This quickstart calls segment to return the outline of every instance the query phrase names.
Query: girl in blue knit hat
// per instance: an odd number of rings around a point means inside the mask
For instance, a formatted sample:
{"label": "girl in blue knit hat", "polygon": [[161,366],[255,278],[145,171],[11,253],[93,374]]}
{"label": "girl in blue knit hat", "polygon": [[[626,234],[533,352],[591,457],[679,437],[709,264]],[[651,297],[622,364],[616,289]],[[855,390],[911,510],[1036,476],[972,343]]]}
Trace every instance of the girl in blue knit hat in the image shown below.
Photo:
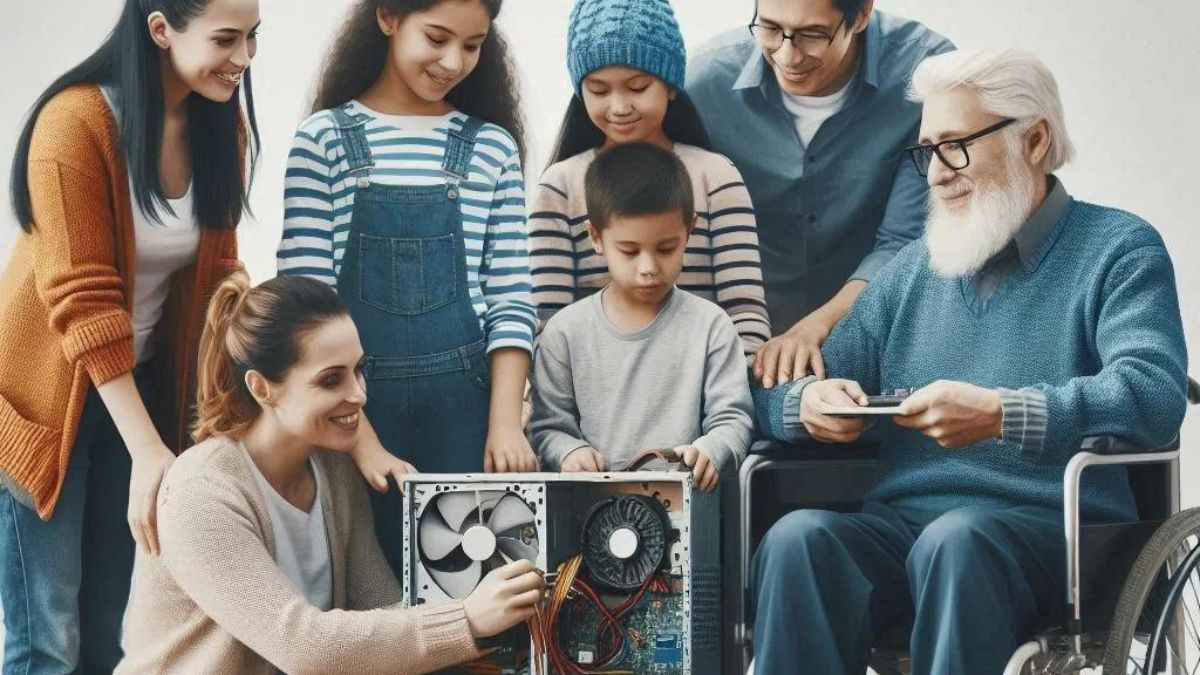
{"label": "girl in blue knit hat", "polygon": [[571,14],[568,35],[568,67],[575,91],[562,124],[552,163],[531,193],[530,244],[534,302],[542,323],[571,302],[601,289],[610,281],[604,259],[591,249],[583,177],[595,154],[604,147],[645,140],[674,150],[691,174],[698,220],[689,240],[679,287],[719,304],[733,320],[749,357],[771,336],[762,283],[756,222],[749,194],[736,167],[726,157],[712,152],[701,119],[683,89],[687,56],[679,26],[668,0],[577,0]]}
{"label": "girl in blue knit hat", "polygon": [[[374,488],[382,492],[413,466],[427,472],[533,471],[537,462],[521,427],[522,397],[531,357],[536,319],[531,297],[521,153],[522,127],[515,80],[503,37],[494,24],[503,0],[358,0],[330,50],[310,116],[297,130],[286,169],[284,233],[277,257],[279,273],[310,276],[332,285],[349,309],[366,352],[362,369],[370,394],[354,458]],[[401,505],[397,489],[373,496],[377,535],[395,571],[401,571]]]}

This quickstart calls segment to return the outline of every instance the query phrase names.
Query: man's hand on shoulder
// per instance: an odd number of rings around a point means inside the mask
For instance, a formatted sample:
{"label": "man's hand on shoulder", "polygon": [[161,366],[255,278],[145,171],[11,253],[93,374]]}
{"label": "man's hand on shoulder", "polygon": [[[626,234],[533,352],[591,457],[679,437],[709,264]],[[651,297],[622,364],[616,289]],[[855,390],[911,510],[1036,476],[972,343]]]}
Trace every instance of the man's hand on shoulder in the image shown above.
{"label": "man's hand on shoulder", "polygon": [[957,449],[982,441],[1000,437],[1002,432],[1003,412],[999,390],[985,388],[962,382],[941,380],[933,383],[914,392],[901,406],[905,414],[892,417],[897,425],[916,430],[932,438],[943,448]]}

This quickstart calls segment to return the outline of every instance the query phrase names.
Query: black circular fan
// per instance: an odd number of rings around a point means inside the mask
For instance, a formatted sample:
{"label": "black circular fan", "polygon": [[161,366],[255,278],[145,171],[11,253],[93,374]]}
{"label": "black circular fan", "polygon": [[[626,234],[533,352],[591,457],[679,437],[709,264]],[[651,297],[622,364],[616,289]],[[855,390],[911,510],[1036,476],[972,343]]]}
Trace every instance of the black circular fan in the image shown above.
{"label": "black circular fan", "polygon": [[637,589],[660,567],[666,555],[670,525],[666,509],[654,498],[638,495],[621,495],[596,504],[588,514],[583,533],[583,555],[592,579],[601,585],[614,590],[629,591]]}

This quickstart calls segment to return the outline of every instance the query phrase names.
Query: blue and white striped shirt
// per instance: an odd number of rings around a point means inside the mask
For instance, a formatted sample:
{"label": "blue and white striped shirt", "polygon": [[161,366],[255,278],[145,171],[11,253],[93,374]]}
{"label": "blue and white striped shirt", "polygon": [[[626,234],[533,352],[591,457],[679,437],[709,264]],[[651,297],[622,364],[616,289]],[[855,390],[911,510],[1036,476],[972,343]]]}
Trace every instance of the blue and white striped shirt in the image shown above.
{"label": "blue and white striped shirt", "polygon": [[[472,303],[488,341],[488,351],[511,346],[532,351],[536,317],[532,301],[523,178],[518,148],[512,136],[498,126],[486,123],[478,134],[467,180],[460,185],[468,287]],[[356,188],[332,113],[323,110],[306,119],[296,132],[286,171],[284,230],[277,256],[278,273],[306,275],[326,282],[335,287],[349,235]],[[400,116],[377,113],[354,100],[347,112],[368,116],[365,131],[375,164],[371,171],[372,181],[379,184],[427,186],[445,183],[442,167],[449,129],[459,127],[466,116],[456,111],[440,116]]]}

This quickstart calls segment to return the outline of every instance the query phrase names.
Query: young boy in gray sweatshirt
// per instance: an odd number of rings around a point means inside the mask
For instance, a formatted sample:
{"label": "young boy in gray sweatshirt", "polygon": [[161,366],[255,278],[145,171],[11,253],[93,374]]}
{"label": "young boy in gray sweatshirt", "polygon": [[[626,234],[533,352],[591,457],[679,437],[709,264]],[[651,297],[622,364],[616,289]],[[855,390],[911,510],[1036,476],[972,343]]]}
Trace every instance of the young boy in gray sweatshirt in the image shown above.
{"label": "young boy in gray sweatshirt", "polygon": [[674,287],[682,268],[686,244],[696,219],[688,172],[673,152],[647,142],[615,146],[598,154],[584,177],[591,240],[596,252],[606,259],[612,282],[602,290],[559,311],[546,325],[538,341],[533,374],[533,413],[528,431],[544,470],[577,471],[619,470],[646,449],[674,448],[682,457],[699,489],[715,489],[720,475],[732,475],[751,442],[754,417],[745,359],[735,326],[721,307]]}

